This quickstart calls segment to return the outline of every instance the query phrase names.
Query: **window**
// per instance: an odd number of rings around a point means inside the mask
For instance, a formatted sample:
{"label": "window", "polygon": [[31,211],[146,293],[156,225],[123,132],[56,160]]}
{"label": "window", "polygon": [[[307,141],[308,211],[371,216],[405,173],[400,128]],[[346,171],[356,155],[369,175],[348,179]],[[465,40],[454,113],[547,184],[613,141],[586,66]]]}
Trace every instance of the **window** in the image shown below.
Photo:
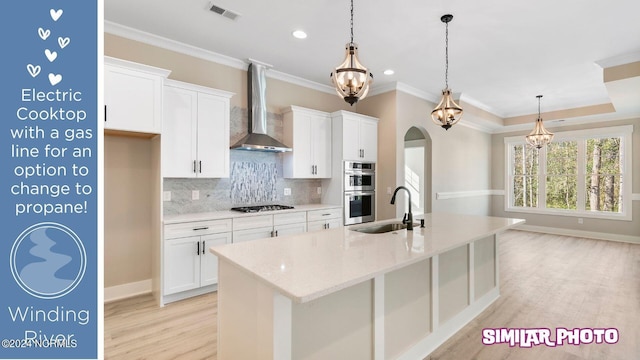
{"label": "window", "polygon": [[541,213],[560,215],[631,220],[631,142],[632,126],[615,127],[565,132],[557,132],[552,143],[539,150],[526,145],[523,136],[505,138],[506,160],[506,183],[508,187],[505,203],[506,211]]}

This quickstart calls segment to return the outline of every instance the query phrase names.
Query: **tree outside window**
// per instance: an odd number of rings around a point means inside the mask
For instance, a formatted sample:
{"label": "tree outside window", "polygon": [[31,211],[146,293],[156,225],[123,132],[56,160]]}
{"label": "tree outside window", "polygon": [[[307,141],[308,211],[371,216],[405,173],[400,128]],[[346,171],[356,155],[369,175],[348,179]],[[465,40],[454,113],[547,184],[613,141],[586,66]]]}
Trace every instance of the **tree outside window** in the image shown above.
{"label": "tree outside window", "polygon": [[596,217],[625,220],[631,220],[631,191],[632,137],[633,125],[614,127],[561,132],[557,132],[553,142],[539,150],[527,145],[521,136],[505,138],[505,144],[507,165],[506,182],[508,188],[505,204],[506,211],[545,213],[556,215]]}

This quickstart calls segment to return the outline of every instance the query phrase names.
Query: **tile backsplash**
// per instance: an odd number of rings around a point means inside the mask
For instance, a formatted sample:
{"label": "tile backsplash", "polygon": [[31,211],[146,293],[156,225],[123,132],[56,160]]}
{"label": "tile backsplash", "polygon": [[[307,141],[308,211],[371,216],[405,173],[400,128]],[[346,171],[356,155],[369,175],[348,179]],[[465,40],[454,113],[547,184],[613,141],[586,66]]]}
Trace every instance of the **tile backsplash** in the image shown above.
{"label": "tile backsplash", "polygon": [[[164,201],[164,215],[168,215],[226,210],[237,206],[271,204],[296,205],[320,203],[321,195],[317,194],[317,187],[321,187],[321,181],[312,179],[283,179],[283,154],[277,153],[230,150],[230,178],[214,179],[164,178],[164,191],[171,191],[171,201]],[[247,134],[247,110],[235,106],[231,111],[230,144],[234,143]],[[281,141],[283,131],[281,114],[268,113],[268,134]],[[199,190],[199,200],[192,200],[192,190]],[[284,196],[284,188],[291,188],[291,196]]]}

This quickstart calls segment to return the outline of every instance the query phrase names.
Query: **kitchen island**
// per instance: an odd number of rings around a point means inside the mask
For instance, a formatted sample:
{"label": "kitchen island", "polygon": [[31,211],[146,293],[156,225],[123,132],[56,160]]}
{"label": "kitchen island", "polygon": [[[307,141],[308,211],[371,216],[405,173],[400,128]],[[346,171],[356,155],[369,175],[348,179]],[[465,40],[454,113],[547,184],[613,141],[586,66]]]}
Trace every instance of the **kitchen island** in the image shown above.
{"label": "kitchen island", "polygon": [[439,213],[424,215],[425,228],[415,226],[412,232],[404,229],[378,234],[363,233],[353,230],[396,221],[380,222],[214,247],[209,250],[219,258],[218,313],[218,359],[422,359],[480,313],[499,297],[497,236],[501,232],[525,222],[517,219]]}

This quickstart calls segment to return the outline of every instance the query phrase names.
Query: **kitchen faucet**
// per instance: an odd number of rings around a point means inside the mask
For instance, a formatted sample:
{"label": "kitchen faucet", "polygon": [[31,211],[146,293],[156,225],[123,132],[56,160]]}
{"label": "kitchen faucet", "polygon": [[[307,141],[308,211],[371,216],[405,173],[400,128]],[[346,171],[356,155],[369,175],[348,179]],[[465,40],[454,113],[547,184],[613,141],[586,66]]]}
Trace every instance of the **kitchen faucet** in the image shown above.
{"label": "kitchen faucet", "polygon": [[408,194],[409,199],[408,206],[408,213],[405,213],[405,214],[402,221],[403,224],[407,224],[407,230],[413,230],[413,218],[411,208],[411,194],[409,190],[404,186],[398,186],[395,190],[391,199],[390,205],[391,204],[395,204],[396,195],[397,193],[400,189],[404,189]]}

